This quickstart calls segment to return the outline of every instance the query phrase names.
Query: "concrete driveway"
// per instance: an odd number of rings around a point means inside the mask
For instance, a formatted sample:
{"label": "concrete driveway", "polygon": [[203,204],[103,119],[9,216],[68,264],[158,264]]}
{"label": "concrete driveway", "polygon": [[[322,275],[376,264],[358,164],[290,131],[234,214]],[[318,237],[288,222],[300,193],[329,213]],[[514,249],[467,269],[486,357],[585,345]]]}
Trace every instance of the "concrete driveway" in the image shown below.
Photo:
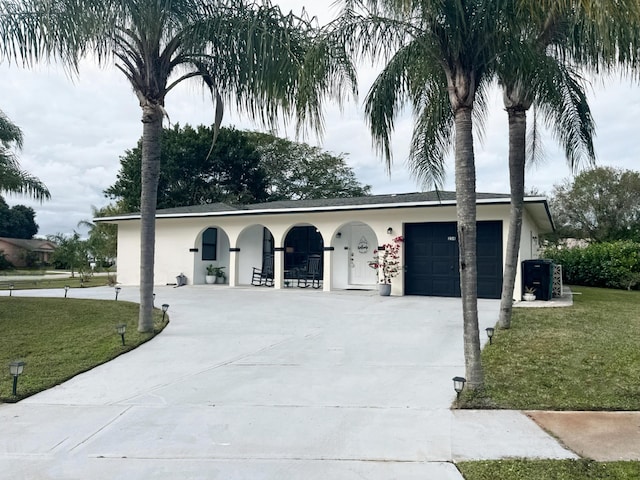
{"label": "concrete driveway", "polygon": [[[23,479],[310,479],[462,479],[453,461],[513,457],[576,458],[520,412],[449,410],[454,397],[451,377],[464,374],[460,299],[420,297],[380,297],[373,292],[325,292],[296,289],[236,288],[204,286],[156,287],[156,304],[170,303],[171,322],[161,335],[136,350],[50,390],[14,404],[0,405],[3,434],[0,438],[0,470],[6,478]],[[481,332],[496,321],[499,301],[479,300]],[[113,288],[72,289],[69,296],[114,299]],[[137,287],[123,287],[119,299],[136,301]],[[14,295],[62,295],[61,291],[18,291]]]}

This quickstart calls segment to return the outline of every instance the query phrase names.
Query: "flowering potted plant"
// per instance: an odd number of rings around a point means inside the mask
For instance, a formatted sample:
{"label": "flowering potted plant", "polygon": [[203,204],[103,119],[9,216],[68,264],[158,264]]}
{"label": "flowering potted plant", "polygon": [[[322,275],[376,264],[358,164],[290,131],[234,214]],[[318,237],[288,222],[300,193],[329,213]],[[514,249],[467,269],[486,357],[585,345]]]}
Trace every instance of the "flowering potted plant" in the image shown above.
{"label": "flowering potted plant", "polygon": [[400,248],[403,241],[403,236],[393,238],[392,242],[382,245],[379,250],[374,250],[374,259],[369,262],[369,266],[377,271],[380,288],[380,294],[386,296],[390,295],[391,285],[391,280],[399,274],[402,269],[400,255]]}

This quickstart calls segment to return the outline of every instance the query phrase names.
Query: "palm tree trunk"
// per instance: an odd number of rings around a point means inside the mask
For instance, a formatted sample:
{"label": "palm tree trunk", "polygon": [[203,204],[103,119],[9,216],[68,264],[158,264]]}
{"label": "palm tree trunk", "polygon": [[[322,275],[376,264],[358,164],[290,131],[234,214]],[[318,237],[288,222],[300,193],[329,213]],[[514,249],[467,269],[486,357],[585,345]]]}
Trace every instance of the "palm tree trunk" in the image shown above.
{"label": "palm tree trunk", "polygon": [[455,113],[455,171],[459,257],[460,281],[463,311],[464,349],[467,386],[472,390],[482,389],[484,385],[483,371],[481,362],[477,304],[477,300],[476,203],[476,182],[473,143],[472,122],[472,107],[459,107]]}
{"label": "palm tree trunk", "polygon": [[511,326],[514,287],[518,263],[524,202],[525,162],[526,116],[526,110],[521,106],[516,106],[511,108],[507,108],[509,125],[509,166],[511,203],[508,236],[498,325],[501,328],[507,329]]}
{"label": "palm tree trunk", "polygon": [[162,111],[159,106],[150,103],[146,103],[142,106],[143,112],[142,118],[143,126],[141,180],[141,196],[140,205],[141,209],[140,268],[140,304],[138,332],[153,332],[153,298],[155,243],[155,220],[160,163],[162,120]]}

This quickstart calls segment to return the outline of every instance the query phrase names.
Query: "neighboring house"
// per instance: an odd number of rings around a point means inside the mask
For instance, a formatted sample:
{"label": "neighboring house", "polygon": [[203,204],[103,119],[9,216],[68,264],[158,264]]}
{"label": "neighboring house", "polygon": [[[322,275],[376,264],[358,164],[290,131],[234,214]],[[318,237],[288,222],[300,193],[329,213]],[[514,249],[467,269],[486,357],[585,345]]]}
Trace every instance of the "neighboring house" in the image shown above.
{"label": "neighboring house", "polygon": [[[375,288],[377,277],[369,265],[378,246],[389,242],[396,236],[403,235],[402,253],[404,269],[392,282],[392,295],[460,296],[455,192],[427,192],[403,194],[316,200],[281,201],[235,207],[220,203],[158,210],[156,216],[155,284],[173,284],[180,273],[186,275],[189,284],[205,284],[206,265],[224,266],[230,286],[251,285],[252,267],[262,268],[265,258],[274,258],[274,288],[282,288],[292,284],[287,277],[314,254],[321,254],[322,287],[325,291]],[[478,243],[478,293],[481,298],[500,298],[510,203],[509,195],[477,193]],[[118,281],[124,284],[139,284],[140,233],[140,214],[128,214],[96,219],[96,221],[118,224]],[[554,231],[546,199],[542,197],[526,197],[519,260],[537,258],[539,234]],[[513,297],[521,298],[519,272]]]}
{"label": "neighboring house", "polygon": [[0,249],[4,254],[5,258],[15,267],[23,267],[30,266],[29,257],[31,257],[36,264],[49,264],[51,260],[51,256],[57,247],[54,243],[47,240],[37,239],[20,239],[0,237]]}

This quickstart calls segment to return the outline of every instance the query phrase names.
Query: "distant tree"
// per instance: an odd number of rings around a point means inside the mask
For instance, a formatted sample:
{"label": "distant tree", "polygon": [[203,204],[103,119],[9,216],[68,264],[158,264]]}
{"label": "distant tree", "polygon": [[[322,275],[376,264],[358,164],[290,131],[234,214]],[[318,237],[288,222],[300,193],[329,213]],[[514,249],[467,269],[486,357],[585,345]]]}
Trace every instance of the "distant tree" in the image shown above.
{"label": "distant tree", "polygon": [[71,277],[75,277],[75,271],[86,270],[89,263],[89,258],[87,246],[87,242],[81,239],[79,233],[75,232],[71,235],[66,235],[59,233],[55,235],[48,235],[47,238],[58,245],[52,256],[52,263],[58,268],[69,269],[71,273]]}
{"label": "distant tree", "polygon": [[[183,128],[177,125],[172,128],[163,130],[160,175],[157,200],[159,208],[164,208],[220,202],[232,204],[243,204],[263,202],[269,200],[300,199],[361,196],[369,194],[370,187],[359,183],[342,155],[336,156],[309,145],[279,138],[270,134],[243,131],[232,128],[221,128],[215,145],[211,148],[212,128],[203,126],[193,128],[187,125]],[[104,191],[106,195],[118,201],[127,211],[138,211],[140,204],[140,182],[141,150],[139,145],[121,157],[121,168],[115,184]]]}
{"label": "distant tree", "polygon": [[12,193],[28,195],[39,200],[50,199],[50,193],[44,184],[38,179],[27,172],[21,169],[15,153],[15,151],[21,149],[23,144],[23,137],[22,132],[19,127],[12,123],[10,119],[0,110],[0,192]]}
{"label": "distant tree", "polygon": [[2,196],[0,196],[0,236],[5,237],[24,239],[31,239],[38,231],[38,226],[35,222],[35,211],[30,207],[22,205],[16,205],[10,208]]}
{"label": "distant tree", "polygon": [[[117,255],[117,226],[113,224],[101,223],[94,223],[90,220],[83,220],[78,223],[78,226],[84,226],[88,228],[87,251],[96,263],[98,269],[108,266],[112,264]],[[125,213],[126,209],[117,204],[112,204],[99,209],[92,205],[92,218],[103,217]]]}
{"label": "distant tree", "polygon": [[352,197],[369,195],[371,186],[359,183],[352,169],[346,164],[344,154],[335,155],[304,143],[300,143],[276,137],[272,135],[254,132],[250,134],[253,138],[260,156],[261,166],[266,170],[269,200],[289,200]]}
{"label": "distant tree", "polygon": [[553,216],[558,228],[558,236],[580,238],[598,242],[607,242],[619,240],[631,240],[640,241],[640,172],[616,169],[609,167],[600,167],[581,172],[573,181],[567,179],[561,184],[554,186],[550,203]]}

